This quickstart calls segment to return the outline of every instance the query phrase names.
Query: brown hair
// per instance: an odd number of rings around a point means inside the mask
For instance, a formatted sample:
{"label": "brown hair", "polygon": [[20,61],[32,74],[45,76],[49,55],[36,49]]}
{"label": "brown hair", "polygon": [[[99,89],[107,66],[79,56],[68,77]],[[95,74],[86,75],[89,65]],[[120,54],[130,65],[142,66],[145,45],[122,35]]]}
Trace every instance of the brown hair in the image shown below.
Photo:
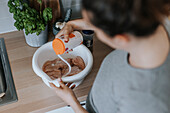
{"label": "brown hair", "polygon": [[137,36],[144,36],[152,34],[161,23],[162,23],[165,16],[170,14],[170,0],[83,0],[82,3],[84,9],[91,12],[93,15],[92,19],[91,17],[90,19],[92,23],[93,24],[97,27],[101,29],[108,34],[108,35],[113,36],[117,34],[130,33]]}

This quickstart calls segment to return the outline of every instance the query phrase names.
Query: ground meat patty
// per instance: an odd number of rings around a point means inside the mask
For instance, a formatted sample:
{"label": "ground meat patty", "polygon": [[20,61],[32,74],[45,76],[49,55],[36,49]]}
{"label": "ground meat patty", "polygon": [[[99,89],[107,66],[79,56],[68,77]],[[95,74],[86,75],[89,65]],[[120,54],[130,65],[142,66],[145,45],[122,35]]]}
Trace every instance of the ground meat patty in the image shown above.
{"label": "ground meat patty", "polygon": [[[56,79],[60,77],[61,77],[67,73],[69,69],[66,63],[64,63],[61,59],[57,58],[58,59],[55,59],[51,61],[46,61],[43,66],[42,69],[52,80]],[[82,71],[85,67],[85,64],[83,60],[80,56],[78,56],[74,58],[69,58],[65,59],[71,66],[71,71],[69,75],[67,76],[71,76],[77,74]]]}

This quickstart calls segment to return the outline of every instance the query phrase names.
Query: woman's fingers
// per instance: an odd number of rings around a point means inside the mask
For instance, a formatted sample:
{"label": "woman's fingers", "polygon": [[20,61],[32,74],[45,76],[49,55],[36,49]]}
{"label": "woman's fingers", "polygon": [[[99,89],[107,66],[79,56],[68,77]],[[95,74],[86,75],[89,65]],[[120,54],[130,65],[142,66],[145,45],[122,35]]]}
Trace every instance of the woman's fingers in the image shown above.
{"label": "woman's fingers", "polygon": [[70,86],[72,83],[73,82],[69,83],[67,85],[69,88]]}
{"label": "woman's fingers", "polygon": [[64,39],[67,43],[69,40],[69,34],[72,33],[68,31],[70,30],[65,29],[67,30],[62,29],[55,37],[55,38],[59,38],[60,36],[64,34]]}
{"label": "woman's fingers", "polygon": [[60,30],[55,37],[55,38],[59,38],[63,33],[63,30]]}
{"label": "woman's fingers", "polygon": [[74,83],[71,87],[71,89],[74,89],[76,85]]}
{"label": "woman's fingers", "polygon": [[[66,86],[70,88],[73,89],[74,89],[76,85],[75,84],[74,85],[72,81],[71,83],[67,83],[67,85]],[[72,84],[73,84],[73,85],[72,86]],[[70,87],[70,86],[71,86],[72,87]]]}
{"label": "woman's fingers", "polygon": [[54,83],[49,83],[52,88],[58,89],[60,89],[53,84]]}
{"label": "woman's fingers", "polygon": [[60,87],[64,88],[65,86],[65,85],[62,80],[63,79],[59,78],[57,80],[60,86]]}
{"label": "woman's fingers", "polygon": [[64,34],[64,39],[67,43],[69,40],[69,34],[73,31],[73,27],[69,24],[66,24],[62,30],[60,30],[60,32],[54,37],[57,38]]}
{"label": "woman's fingers", "polygon": [[[70,89],[74,89],[76,85],[71,82],[71,83],[65,83],[61,80],[61,78],[59,78],[57,80],[60,86],[60,87],[57,87],[53,83],[49,83],[51,87],[59,90],[60,88],[65,88],[66,86],[69,88],[70,87]],[[73,85],[72,84],[73,84]],[[72,86],[71,85],[72,85]],[[70,87],[71,86],[71,87]]]}
{"label": "woman's fingers", "polygon": [[64,40],[68,42],[69,40],[69,34],[72,32],[68,29],[64,30]]}

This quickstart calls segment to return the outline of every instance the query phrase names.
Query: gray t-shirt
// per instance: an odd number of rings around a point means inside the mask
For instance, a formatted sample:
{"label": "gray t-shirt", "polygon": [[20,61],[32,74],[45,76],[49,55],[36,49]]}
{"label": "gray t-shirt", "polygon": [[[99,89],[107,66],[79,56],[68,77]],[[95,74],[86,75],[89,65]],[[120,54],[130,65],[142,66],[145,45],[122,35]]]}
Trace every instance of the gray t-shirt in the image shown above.
{"label": "gray t-shirt", "polygon": [[[135,68],[129,65],[128,60],[128,53],[124,51],[116,50],[112,52],[104,59],[104,60],[101,66],[90,93],[87,100],[89,101],[91,107],[98,113],[170,113],[170,52],[165,62],[160,66],[156,68],[152,69],[143,69]],[[166,26],[167,31],[168,30],[168,26]]]}

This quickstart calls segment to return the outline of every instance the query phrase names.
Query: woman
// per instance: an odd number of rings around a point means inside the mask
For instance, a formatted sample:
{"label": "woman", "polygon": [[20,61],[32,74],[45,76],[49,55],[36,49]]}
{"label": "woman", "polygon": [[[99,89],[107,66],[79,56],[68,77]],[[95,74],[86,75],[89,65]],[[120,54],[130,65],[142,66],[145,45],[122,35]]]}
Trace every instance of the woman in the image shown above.
{"label": "woman", "polygon": [[[80,105],[72,90],[65,86],[61,79],[58,79],[60,87],[55,87],[52,83],[51,85],[56,92],[58,96],[64,100],[67,104],[71,106],[76,113],[95,113],[93,112],[102,113],[170,113],[170,97],[169,99],[170,91],[170,60],[169,37],[166,30],[162,24],[164,23],[165,16],[169,14],[170,2],[169,0],[100,0],[82,0],[83,11],[82,11],[83,19],[68,22],[66,25],[56,37],[58,37],[63,33],[66,41],[70,41],[69,40],[67,35],[75,29],[79,30],[84,29],[94,30],[100,40],[111,47],[117,49],[110,53],[104,60],[101,66],[91,90],[89,94],[87,99],[86,104],[87,111]],[[102,86],[100,84],[104,82]]]}

